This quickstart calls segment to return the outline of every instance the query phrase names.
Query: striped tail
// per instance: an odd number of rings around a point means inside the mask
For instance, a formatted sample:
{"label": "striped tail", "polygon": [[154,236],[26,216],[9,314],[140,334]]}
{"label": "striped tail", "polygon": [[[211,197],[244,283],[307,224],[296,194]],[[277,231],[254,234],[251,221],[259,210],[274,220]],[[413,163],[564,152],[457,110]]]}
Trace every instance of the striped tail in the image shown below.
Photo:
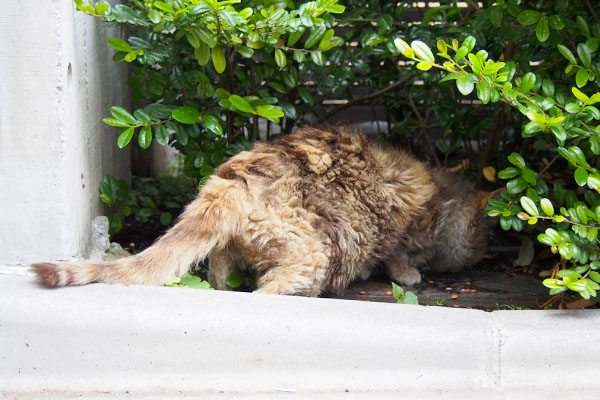
{"label": "striped tail", "polygon": [[83,285],[94,282],[133,284],[160,285],[166,282],[175,275],[180,276],[189,270],[192,264],[207,257],[213,249],[224,247],[239,229],[240,223],[240,202],[246,198],[247,191],[236,182],[213,177],[205,185],[196,200],[189,204],[178,222],[149,248],[138,254],[108,262],[93,262],[89,261],[44,263],[33,264],[32,268],[44,285],[51,288],[72,285]]}

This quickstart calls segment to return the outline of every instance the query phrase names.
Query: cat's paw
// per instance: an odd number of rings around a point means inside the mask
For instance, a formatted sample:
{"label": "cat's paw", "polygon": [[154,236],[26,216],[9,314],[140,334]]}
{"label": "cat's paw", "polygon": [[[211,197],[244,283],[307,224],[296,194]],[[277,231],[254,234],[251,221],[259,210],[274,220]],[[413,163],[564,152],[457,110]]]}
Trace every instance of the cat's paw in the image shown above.
{"label": "cat's paw", "polygon": [[393,280],[400,284],[411,286],[417,284],[421,282],[421,274],[416,268],[412,267],[405,267],[400,270],[393,276]]}

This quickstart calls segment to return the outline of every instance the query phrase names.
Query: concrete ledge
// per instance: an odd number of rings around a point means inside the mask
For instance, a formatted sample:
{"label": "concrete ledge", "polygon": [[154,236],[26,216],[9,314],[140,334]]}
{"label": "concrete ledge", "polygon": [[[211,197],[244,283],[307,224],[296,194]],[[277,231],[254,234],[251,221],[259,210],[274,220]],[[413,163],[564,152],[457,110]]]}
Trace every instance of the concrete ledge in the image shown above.
{"label": "concrete ledge", "polygon": [[[0,395],[30,398],[39,396],[100,398],[109,395],[126,394],[132,398],[152,398],[167,395],[209,395],[213,397],[233,396],[237,398],[286,397],[293,393],[308,398],[354,398],[370,395],[374,398],[397,398],[399,393],[414,398],[504,399],[585,397],[599,388],[594,371],[600,352],[594,344],[600,317],[598,311],[507,311],[488,313],[472,310],[277,296],[172,288],[96,284],[83,287],[48,290],[40,287],[31,276],[0,275]],[[561,344],[566,340],[572,340],[571,347]]]}

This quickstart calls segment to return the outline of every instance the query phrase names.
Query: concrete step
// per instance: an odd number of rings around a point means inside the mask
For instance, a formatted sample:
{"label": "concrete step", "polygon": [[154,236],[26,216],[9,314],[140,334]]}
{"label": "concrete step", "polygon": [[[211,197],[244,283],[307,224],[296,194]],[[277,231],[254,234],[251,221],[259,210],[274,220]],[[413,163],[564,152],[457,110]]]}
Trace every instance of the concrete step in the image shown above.
{"label": "concrete step", "polygon": [[421,398],[502,399],[593,398],[600,387],[595,371],[600,352],[595,344],[600,318],[598,310],[568,311],[497,311],[489,313],[475,310],[266,295],[176,288],[97,284],[52,290],[43,288],[30,276],[0,275],[0,396],[19,398],[108,397],[147,398],[203,395],[212,398],[287,398],[291,396],[303,398]]}

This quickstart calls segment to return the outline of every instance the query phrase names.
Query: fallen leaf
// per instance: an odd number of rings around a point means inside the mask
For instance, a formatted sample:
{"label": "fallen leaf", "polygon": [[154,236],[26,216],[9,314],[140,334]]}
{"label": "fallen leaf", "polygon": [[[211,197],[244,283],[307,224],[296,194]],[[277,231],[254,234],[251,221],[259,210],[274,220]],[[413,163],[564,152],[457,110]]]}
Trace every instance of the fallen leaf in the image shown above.
{"label": "fallen leaf", "polygon": [[596,302],[588,299],[589,300],[583,299],[579,299],[566,304],[566,308],[569,309],[581,309],[593,306],[597,303]]}
{"label": "fallen leaf", "polygon": [[485,179],[491,182],[497,181],[496,180],[496,172],[495,168],[491,166],[484,167],[482,172]]}

